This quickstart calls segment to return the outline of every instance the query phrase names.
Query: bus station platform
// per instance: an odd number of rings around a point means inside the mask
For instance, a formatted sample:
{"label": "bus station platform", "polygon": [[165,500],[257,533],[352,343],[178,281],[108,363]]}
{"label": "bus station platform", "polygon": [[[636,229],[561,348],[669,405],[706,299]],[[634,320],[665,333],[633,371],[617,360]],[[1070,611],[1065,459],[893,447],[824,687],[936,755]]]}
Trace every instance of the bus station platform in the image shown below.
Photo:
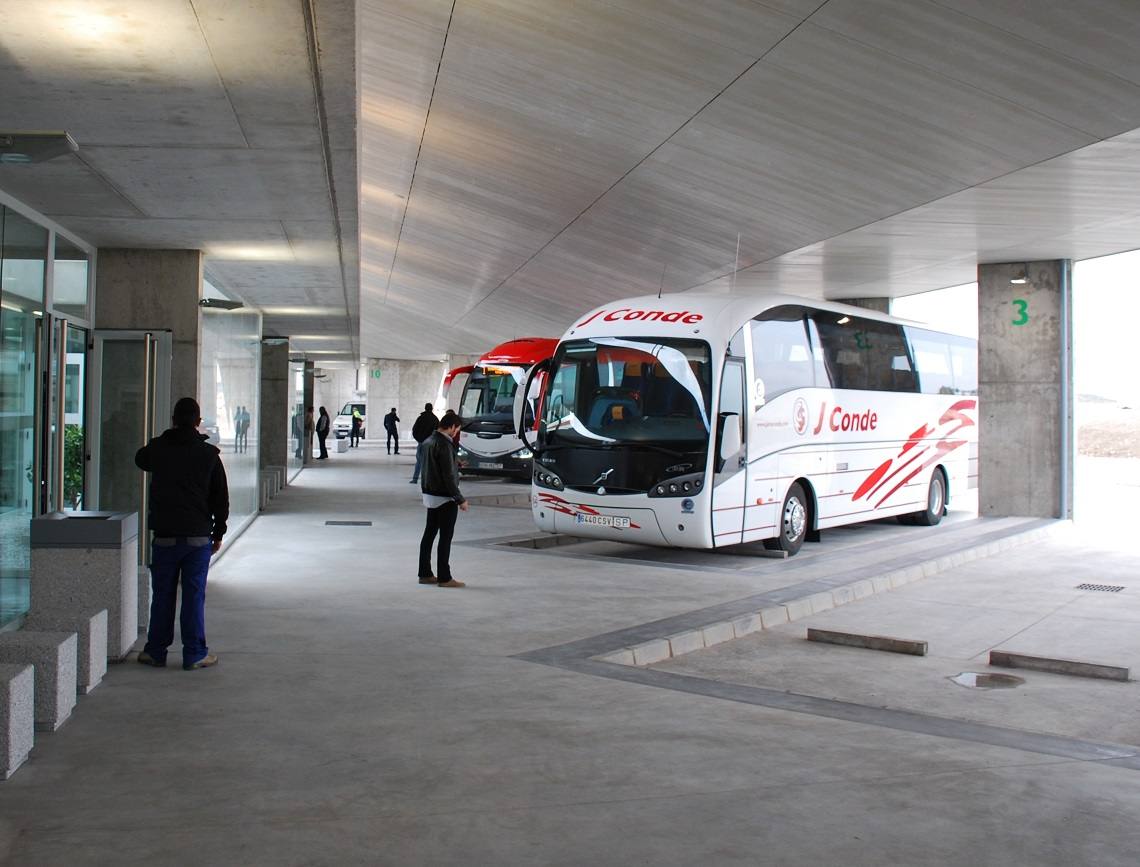
{"label": "bus station platform", "polygon": [[[473,509],[460,515],[452,564],[465,589],[420,586],[415,571],[424,510],[410,478],[412,455],[390,456],[368,443],[303,471],[212,566],[207,604],[207,637],[220,665],[202,672],[118,664],[58,732],[38,737],[30,761],[0,787],[0,864],[335,864],[938,864],[1133,865],[1140,846],[1140,735],[1137,684],[988,666],[992,648],[1077,658],[1140,670],[1137,552],[1127,535],[1092,535],[1070,524],[1011,519],[990,522],[956,510],[936,529],[881,522],[831,531],[787,561],[748,550],[706,554],[536,538],[523,484],[465,481]],[[806,626],[928,641],[928,656],[914,657],[803,641]],[[606,654],[697,631],[703,644],[654,659],[612,660]],[[968,689],[948,679],[969,672],[1013,674],[1024,681],[1009,689]],[[747,613],[783,606],[788,619],[748,631]],[[1123,587],[1118,591],[1080,590],[1081,583]]]}

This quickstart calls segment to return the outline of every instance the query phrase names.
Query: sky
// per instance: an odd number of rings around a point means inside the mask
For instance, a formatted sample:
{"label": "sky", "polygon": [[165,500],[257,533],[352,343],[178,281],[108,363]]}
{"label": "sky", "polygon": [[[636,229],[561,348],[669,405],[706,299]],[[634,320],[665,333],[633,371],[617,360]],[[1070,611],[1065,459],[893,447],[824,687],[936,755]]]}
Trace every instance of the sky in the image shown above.
{"label": "sky", "polygon": [[[1137,341],[1140,318],[1140,250],[1075,263],[1073,275],[1073,311],[1074,375],[1077,394],[1102,396],[1133,406],[1140,406],[1140,355],[1133,350],[1132,342]],[[977,283],[971,283],[892,300],[892,315],[927,323],[940,330],[977,338]]]}

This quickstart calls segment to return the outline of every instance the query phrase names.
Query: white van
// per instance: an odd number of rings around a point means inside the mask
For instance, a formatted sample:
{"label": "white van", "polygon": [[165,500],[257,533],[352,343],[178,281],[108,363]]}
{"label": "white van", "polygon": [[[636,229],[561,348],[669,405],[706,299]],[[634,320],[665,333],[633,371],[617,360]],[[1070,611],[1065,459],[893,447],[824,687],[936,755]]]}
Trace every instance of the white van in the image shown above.
{"label": "white van", "polygon": [[332,429],[337,439],[347,438],[351,433],[353,412],[358,411],[361,417],[360,437],[364,438],[367,418],[365,402],[349,402],[344,405],[333,421]]}

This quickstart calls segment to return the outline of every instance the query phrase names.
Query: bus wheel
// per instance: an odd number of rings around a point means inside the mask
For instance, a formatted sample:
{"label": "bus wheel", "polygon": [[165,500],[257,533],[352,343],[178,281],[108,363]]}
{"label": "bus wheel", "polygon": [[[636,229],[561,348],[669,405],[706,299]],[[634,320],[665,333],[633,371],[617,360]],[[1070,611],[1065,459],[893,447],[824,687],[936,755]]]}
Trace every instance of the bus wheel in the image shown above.
{"label": "bus wheel", "polygon": [[775,539],[765,540],[765,546],[771,550],[784,550],[790,557],[799,551],[807,534],[809,514],[807,504],[807,499],[803,487],[797,482],[792,485],[787,494],[780,515],[779,534]]}
{"label": "bus wheel", "polygon": [[934,526],[940,522],[944,513],[946,505],[946,482],[942,468],[936,468],[932,474],[928,492],[926,510],[911,514],[912,523],[923,526]]}

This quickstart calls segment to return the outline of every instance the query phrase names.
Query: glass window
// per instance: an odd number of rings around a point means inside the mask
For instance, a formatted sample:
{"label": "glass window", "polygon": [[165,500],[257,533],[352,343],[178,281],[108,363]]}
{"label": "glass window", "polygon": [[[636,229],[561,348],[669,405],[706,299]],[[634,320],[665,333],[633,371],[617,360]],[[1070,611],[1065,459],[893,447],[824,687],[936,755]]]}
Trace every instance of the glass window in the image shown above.
{"label": "glass window", "polygon": [[905,330],[917,366],[920,386],[923,393],[940,394],[977,394],[977,367],[976,344],[967,338],[933,332],[918,328],[907,326]]}
{"label": "glass window", "polygon": [[[259,505],[260,471],[259,465],[261,350],[261,314],[244,311],[226,311],[206,308],[203,312],[201,323],[201,348],[198,398],[202,415],[201,431],[221,450],[230,492],[230,531],[235,532],[257,513]],[[172,395],[174,401],[183,395]]]}
{"label": "glass window", "polygon": [[30,569],[30,520],[35,513],[35,451],[37,395],[36,372],[40,363],[38,337],[43,308],[48,232],[17,213],[0,205],[0,625],[25,613],[28,609]]}
{"label": "glass window", "polygon": [[505,433],[514,432],[514,404],[517,391],[526,374],[525,369],[512,367],[488,367],[474,369],[464,388],[460,408],[460,414],[464,421],[464,430]]}
{"label": "glass window", "polygon": [[71,510],[82,509],[86,463],[84,456],[85,444],[85,410],[87,339],[87,331],[78,328],[67,327],[65,372],[63,385],[64,391],[64,499],[63,508]]}
{"label": "glass window", "polygon": [[[815,386],[815,364],[802,312],[797,310],[790,319],[765,318],[752,323],[752,341],[756,375],[763,383],[763,397],[767,400],[794,389]],[[760,384],[757,382],[757,394],[760,395]]]}
{"label": "glass window", "polygon": [[965,338],[948,334],[947,339],[949,343],[954,381],[954,393],[962,395],[978,395],[978,367],[977,346],[975,341]]}
{"label": "glass window", "polygon": [[813,317],[817,325],[832,383],[838,388],[904,392],[917,392],[917,382],[901,326],[895,324],[830,312],[817,311]]}
{"label": "glass window", "polygon": [[52,307],[55,312],[85,320],[88,320],[89,260],[88,254],[57,233],[55,244],[55,254],[53,264],[53,288]]}
{"label": "glass window", "polygon": [[596,338],[563,343],[554,362],[555,373],[544,408],[544,421],[548,444],[565,438],[570,442],[662,442],[707,441],[709,429],[711,370],[709,345],[701,341],[680,339]]}

